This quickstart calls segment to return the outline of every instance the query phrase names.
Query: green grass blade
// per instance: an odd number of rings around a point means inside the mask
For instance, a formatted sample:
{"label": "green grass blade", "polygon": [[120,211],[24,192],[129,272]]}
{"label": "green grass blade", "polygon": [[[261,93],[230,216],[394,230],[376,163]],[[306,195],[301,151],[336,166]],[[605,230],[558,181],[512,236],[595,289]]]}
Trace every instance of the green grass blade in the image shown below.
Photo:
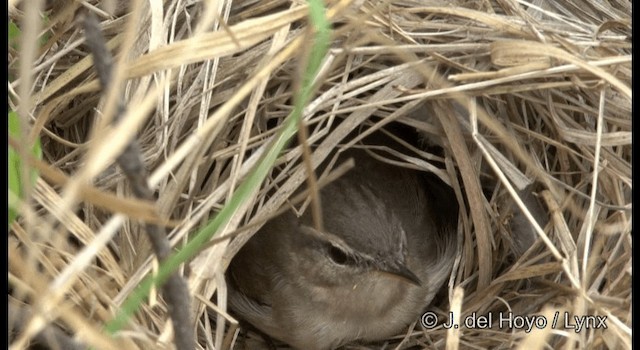
{"label": "green grass blade", "polygon": [[223,226],[227,224],[237,209],[245,203],[264,180],[277,158],[297,129],[298,122],[306,105],[310,99],[314,90],[313,82],[319,71],[323,60],[328,50],[331,33],[329,21],[326,17],[323,3],[319,0],[309,0],[309,15],[314,31],[313,45],[304,72],[302,89],[293,110],[284,123],[274,142],[247,177],[245,181],[239,186],[228,202],[210,223],[203,228],[182,248],[162,263],[156,276],[148,276],[123,304],[120,311],[116,316],[107,326],[107,332],[114,333],[123,328],[129,318],[139,307],[149,293],[153,285],[160,285],[183,263],[196,254]]}

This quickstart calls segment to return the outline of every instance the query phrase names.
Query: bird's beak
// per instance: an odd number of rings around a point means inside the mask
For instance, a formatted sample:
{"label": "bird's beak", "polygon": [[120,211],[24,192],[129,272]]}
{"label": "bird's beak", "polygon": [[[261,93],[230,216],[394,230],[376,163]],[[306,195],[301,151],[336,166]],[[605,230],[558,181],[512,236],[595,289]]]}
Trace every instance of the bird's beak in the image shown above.
{"label": "bird's beak", "polygon": [[421,280],[408,268],[403,264],[398,262],[394,262],[390,263],[388,262],[383,265],[379,267],[379,271],[385,273],[389,274],[395,277],[398,277],[405,281],[417,286],[421,286]]}

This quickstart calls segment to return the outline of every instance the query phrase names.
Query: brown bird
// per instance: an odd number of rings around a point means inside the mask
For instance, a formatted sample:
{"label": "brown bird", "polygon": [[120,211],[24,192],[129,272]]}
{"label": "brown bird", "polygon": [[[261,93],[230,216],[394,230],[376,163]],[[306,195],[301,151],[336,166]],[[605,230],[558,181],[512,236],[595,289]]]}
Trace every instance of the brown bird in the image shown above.
{"label": "brown bird", "polygon": [[230,307],[240,317],[268,335],[300,349],[332,349],[354,340],[375,341],[399,334],[408,325],[418,319],[450,274],[456,253],[457,203],[451,189],[439,180],[418,171],[391,165],[375,159],[362,150],[351,149],[341,159],[355,158],[355,168],[323,188],[320,192],[324,230],[314,229],[309,209],[300,217],[289,211],[267,222],[258,233],[248,241],[231,262],[227,274]]}

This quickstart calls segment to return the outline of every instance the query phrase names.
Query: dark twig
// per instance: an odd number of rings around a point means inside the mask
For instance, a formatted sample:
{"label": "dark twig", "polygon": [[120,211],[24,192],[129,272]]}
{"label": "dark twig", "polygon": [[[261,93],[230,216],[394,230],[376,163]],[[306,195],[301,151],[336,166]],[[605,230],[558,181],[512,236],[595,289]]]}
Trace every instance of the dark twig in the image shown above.
{"label": "dark twig", "polygon": [[[190,314],[190,298],[186,281],[175,271],[162,286],[162,290],[173,324],[175,335],[176,349],[194,349],[195,345]],[[94,65],[99,78],[102,89],[108,91],[112,83],[111,79],[112,73],[113,59],[106,46],[97,18],[91,13],[87,11],[82,20],[85,31],[86,43],[93,55]],[[148,187],[147,174],[137,140],[132,140],[118,158],[117,162],[131,183],[132,189],[136,197],[147,200],[154,200],[152,190]],[[154,251],[159,260],[164,262],[171,252],[171,247],[164,228],[155,224],[147,223],[145,228]],[[114,117],[114,123],[118,123],[126,110],[122,96],[118,101],[117,111]]]}

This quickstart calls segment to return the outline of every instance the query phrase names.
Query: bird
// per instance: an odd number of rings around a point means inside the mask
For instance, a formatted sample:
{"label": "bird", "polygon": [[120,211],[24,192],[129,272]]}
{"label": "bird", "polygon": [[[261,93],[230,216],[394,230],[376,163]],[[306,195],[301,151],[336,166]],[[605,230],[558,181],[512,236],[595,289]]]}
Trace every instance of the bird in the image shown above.
{"label": "bird", "polygon": [[351,342],[373,342],[399,334],[420,317],[451,273],[457,250],[456,233],[458,206],[452,189],[432,174],[387,163],[373,157],[363,149],[351,148],[340,154],[339,159],[354,158],[355,167],[319,190],[323,228],[315,228],[309,209],[300,216],[289,210],[269,221],[243,246],[230,263],[226,276],[229,292],[229,306],[235,315],[270,337],[284,342],[297,349],[331,350]]}

